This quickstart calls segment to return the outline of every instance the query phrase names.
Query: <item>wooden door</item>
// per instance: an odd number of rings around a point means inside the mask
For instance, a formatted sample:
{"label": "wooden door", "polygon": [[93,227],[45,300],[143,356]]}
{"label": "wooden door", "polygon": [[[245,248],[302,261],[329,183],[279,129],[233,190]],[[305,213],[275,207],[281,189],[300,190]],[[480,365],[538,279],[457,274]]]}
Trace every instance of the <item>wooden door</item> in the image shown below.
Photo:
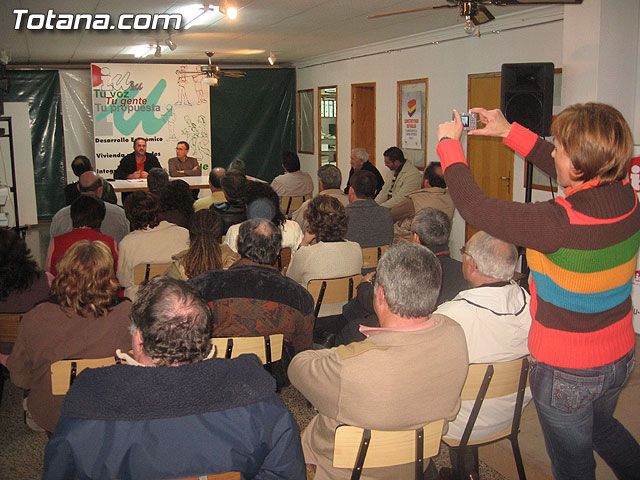
{"label": "wooden door", "polygon": [[376,143],[375,129],[376,101],[375,83],[365,83],[363,84],[352,84],[351,89],[351,149],[360,147],[366,149],[369,155],[369,161],[375,165]]}
{"label": "wooden door", "polygon": [[[501,138],[473,136],[467,136],[467,157],[470,169],[477,183],[486,194],[492,197],[511,201],[513,197],[513,172],[514,152],[504,145]],[[469,75],[468,106],[473,107],[483,107],[489,109],[500,109],[501,97],[500,91],[501,81],[500,73]],[[465,234],[465,241],[479,230],[467,222]]]}

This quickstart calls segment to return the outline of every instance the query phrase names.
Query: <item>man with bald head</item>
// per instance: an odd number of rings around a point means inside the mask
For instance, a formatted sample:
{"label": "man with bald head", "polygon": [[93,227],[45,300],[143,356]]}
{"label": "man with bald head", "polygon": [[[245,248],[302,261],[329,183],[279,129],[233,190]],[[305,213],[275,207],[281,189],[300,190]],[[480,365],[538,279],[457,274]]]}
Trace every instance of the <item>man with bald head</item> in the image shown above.
{"label": "man with bald head", "polygon": [[[117,244],[122,238],[129,233],[129,223],[122,208],[117,205],[105,202],[105,216],[100,227],[100,232],[106,235],[113,237]],[[93,171],[86,171],[79,177],[78,188],[82,195],[92,195],[100,199],[103,193],[102,178]],[[70,213],[70,206],[66,206],[55,214],[51,222],[50,233],[51,238],[67,233],[73,230],[72,220]]]}

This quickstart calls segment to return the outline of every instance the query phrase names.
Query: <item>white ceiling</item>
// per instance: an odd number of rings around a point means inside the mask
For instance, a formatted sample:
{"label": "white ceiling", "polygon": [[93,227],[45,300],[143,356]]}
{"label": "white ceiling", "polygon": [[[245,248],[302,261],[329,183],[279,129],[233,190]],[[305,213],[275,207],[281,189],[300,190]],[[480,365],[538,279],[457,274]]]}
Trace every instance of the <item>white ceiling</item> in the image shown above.
{"label": "white ceiling", "polygon": [[[429,31],[463,23],[456,8],[442,9],[368,20],[366,16],[370,14],[447,3],[442,0],[237,0],[239,14],[236,20],[215,14],[210,15],[207,23],[174,33],[172,37],[178,47],[173,53],[166,46],[162,46],[162,58],[149,57],[136,60],[129,51],[132,46],[160,42],[169,36],[165,31],[150,32],[146,31],[39,31],[15,30],[15,9],[27,9],[31,13],[46,14],[49,8],[55,13],[88,14],[109,13],[113,19],[124,13],[175,13],[197,1],[165,1],[139,0],[134,3],[129,0],[53,0],[46,2],[35,0],[1,0],[0,5],[0,48],[10,55],[10,65],[43,65],[86,64],[93,62],[205,62],[204,50],[214,50],[216,64],[264,65],[271,50],[277,55],[277,65],[284,66],[329,53]],[[522,11],[532,7],[492,6],[488,7],[495,17]],[[212,0],[213,5],[221,2]]]}

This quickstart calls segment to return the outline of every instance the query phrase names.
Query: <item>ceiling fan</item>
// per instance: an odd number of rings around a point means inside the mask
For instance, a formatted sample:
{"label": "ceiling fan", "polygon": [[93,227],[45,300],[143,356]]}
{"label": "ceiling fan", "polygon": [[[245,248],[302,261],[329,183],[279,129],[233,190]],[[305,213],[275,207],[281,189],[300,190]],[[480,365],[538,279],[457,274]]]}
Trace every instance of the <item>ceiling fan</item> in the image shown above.
{"label": "ceiling fan", "polygon": [[208,65],[200,65],[200,71],[205,77],[202,83],[209,85],[217,85],[220,77],[224,76],[236,78],[244,77],[246,73],[242,71],[234,70],[223,70],[217,65],[213,64],[212,58],[215,53],[216,52],[210,51],[205,52],[208,58]]}
{"label": "ceiling fan", "polygon": [[440,5],[420,7],[411,9],[386,12],[367,16],[368,19],[371,19],[395,15],[447,8],[458,8],[460,12],[460,16],[465,17],[465,32],[472,33],[475,26],[490,22],[495,18],[491,13],[484,5],[506,6],[515,5],[533,5],[538,4],[542,5],[561,4],[581,4],[583,0],[480,0],[446,0],[448,3]]}

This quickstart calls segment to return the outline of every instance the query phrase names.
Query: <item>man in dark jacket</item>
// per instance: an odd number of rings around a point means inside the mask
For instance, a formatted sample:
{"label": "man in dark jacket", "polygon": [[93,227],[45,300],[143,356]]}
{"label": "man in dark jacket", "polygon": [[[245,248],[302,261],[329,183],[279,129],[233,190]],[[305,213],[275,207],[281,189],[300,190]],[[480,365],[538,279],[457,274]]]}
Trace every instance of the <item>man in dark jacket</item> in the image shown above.
{"label": "man in dark jacket", "polygon": [[134,140],[134,152],[127,155],[122,158],[118,167],[113,174],[115,179],[146,179],[149,171],[153,168],[162,168],[157,157],[154,155],[146,152],[147,146],[146,139],[139,137]]}
{"label": "man in dark jacket", "polygon": [[127,358],[129,364],[88,370],[80,374],[67,394],[56,430],[46,449],[43,479],[91,478],[96,479],[131,478],[140,479],[181,478],[237,471],[245,478],[266,479],[301,479],[306,475],[297,425],[275,392],[275,381],[265,372],[256,355],[243,355],[234,359],[214,358],[210,341],[211,317],[208,307],[193,288],[183,282],[164,277],[157,277],[141,287],[130,315],[133,322],[133,359]]}

